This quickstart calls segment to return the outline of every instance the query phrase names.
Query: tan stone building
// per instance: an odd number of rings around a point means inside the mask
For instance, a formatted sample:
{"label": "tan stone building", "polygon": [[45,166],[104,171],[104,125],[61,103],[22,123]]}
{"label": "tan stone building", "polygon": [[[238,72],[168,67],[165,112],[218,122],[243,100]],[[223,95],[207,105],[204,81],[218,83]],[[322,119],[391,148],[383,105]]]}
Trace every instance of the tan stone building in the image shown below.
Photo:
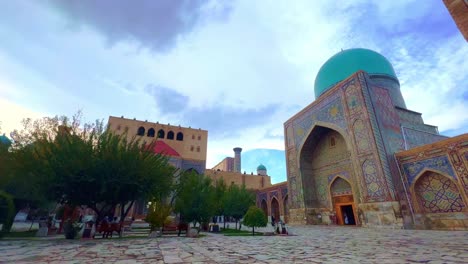
{"label": "tan stone building", "polygon": [[442,2],[444,2],[447,8],[460,31],[466,40],[468,41],[468,0],[445,0]]}
{"label": "tan stone building", "polygon": [[258,190],[267,187],[271,186],[271,178],[267,174],[266,168],[261,164],[257,169],[257,174],[251,173],[249,174],[245,172],[241,173],[240,171],[241,165],[241,153],[242,149],[237,147],[233,149],[235,154],[235,157],[227,157],[220,162],[211,169],[205,169],[205,175],[209,177],[213,180],[223,179],[227,185],[234,184],[241,186],[245,185],[247,189],[254,190]]}
{"label": "tan stone building", "polygon": [[111,130],[119,134],[127,133],[128,140],[134,137],[141,138],[143,142],[148,142],[156,141],[154,152],[165,154],[169,156],[171,164],[180,169],[185,170],[193,170],[199,173],[204,173],[206,166],[208,130],[196,129],[184,127],[138,120],[119,117],[110,116],[108,124]]}

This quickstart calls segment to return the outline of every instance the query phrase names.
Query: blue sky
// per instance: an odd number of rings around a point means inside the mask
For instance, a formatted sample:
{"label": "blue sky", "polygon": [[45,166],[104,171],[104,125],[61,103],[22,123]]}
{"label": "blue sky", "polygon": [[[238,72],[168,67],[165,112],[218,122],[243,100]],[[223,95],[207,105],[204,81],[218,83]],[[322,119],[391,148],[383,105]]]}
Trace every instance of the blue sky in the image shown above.
{"label": "blue sky", "polygon": [[[426,123],[439,126],[441,133],[449,136],[468,132],[468,45],[459,32],[443,3],[439,0],[323,1],[296,0],[292,1],[248,1],[194,0],[124,1],[60,0],[36,1],[19,0],[0,2],[0,117],[2,131],[8,133],[19,126],[22,118],[72,114],[81,108],[87,120],[106,119],[111,115],[203,128],[209,130],[208,167],[212,166],[226,156],[232,156],[232,147],[241,146],[249,160],[275,164],[285,163],[275,150],[265,157],[265,149],[284,150],[283,122],[314,100],[313,83],[320,66],[330,57],[342,49],[361,47],[379,51],[391,61],[397,73],[408,108],[422,113]],[[275,182],[286,179],[284,166],[268,170]],[[243,170],[254,171],[256,166],[245,163]]]}

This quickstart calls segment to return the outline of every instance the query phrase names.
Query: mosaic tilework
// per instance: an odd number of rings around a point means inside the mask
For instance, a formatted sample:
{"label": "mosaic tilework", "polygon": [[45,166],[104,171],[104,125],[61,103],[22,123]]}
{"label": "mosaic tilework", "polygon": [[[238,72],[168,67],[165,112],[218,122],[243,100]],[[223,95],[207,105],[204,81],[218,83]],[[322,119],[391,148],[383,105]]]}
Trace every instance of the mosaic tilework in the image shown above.
{"label": "mosaic tilework", "polygon": [[359,95],[359,90],[358,88],[355,84],[355,79],[351,80],[353,81],[346,87],[345,95],[346,93],[346,100],[350,115],[358,115],[362,113],[363,109],[362,103],[361,99]]}
{"label": "mosaic tilework", "polygon": [[449,153],[450,160],[454,170],[461,181],[464,188],[467,193],[468,193],[468,168],[463,161],[462,155],[459,154],[457,150],[458,146],[456,145],[451,145],[453,146],[449,146]]}
{"label": "mosaic tilework", "polygon": [[[366,84],[366,80],[364,76],[360,75],[360,79],[365,103],[366,104],[367,114],[369,119],[369,123],[371,128],[369,132],[373,134],[374,150],[376,147],[380,163],[376,164],[376,169],[383,172],[383,175],[378,174],[380,178],[379,179],[381,189],[385,195],[388,191],[390,195],[384,198],[383,196],[377,200],[384,201],[381,199],[391,200],[395,198],[395,191],[393,187],[391,176],[390,168],[387,161],[387,154],[385,151],[384,139],[382,137],[381,130],[379,127],[377,120],[377,114],[374,110],[374,107],[372,103],[371,95],[369,89]],[[371,199],[378,199],[375,197]]]}
{"label": "mosaic tilework", "polygon": [[346,178],[344,179],[350,180],[350,175],[348,171],[343,171],[341,172],[329,175],[328,178],[328,184],[330,184],[333,179],[338,176],[341,177]]}
{"label": "mosaic tilework", "polygon": [[423,211],[429,213],[430,213],[462,212],[466,206],[463,201],[456,184],[450,179],[440,174],[432,172],[428,172],[418,179],[415,186],[415,192],[419,203]]}
{"label": "mosaic tilework", "polygon": [[270,192],[270,197],[273,197],[278,198],[278,191],[275,190],[275,191]]}
{"label": "mosaic tilework", "polygon": [[347,195],[352,195],[352,189],[349,183],[343,179],[341,178],[336,178],[336,180],[332,183],[331,188],[331,192],[332,196]]}
{"label": "mosaic tilework", "polygon": [[[293,148],[289,148],[286,150],[287,164],[288,189],[291,197],[290,198],[290,204],[291,208],[299,208],[302,203],[299,199],[298,193],[297,192],[298,188],[302,188],[297,186],[297,182],[296,179],[298,175],[296,159],[297,151]],[[288,130],[285,132],[289,133]]]}
{"label": "mosaic tilework", "polygon": [[378,174],[377,170],[377,166],[374,160],[368,159],[362,164],[362,168],[365,182],[367,190],[367,201],[385,201],[385,193],[382,182]]}
{"label": "mosaic tilework", "polygon": [[281,194],[284,200],[284,196],[285,198],[287,194],[288,196],[288,188],[286,187],[282,188],[281,189]]}
{"label": "mosaic tilework", "polygon": [[441,156],[404,164],[403,165],[403,169],[407,177],[409,186],[413,183],[415,177],[421,173],[425,169],[432,169],[443,172],[447,174],[456,179],[454,171],[449,161],[447,156],[443,155],[445,156]]}
{"label": "mosaic tilework", "polygon": [[447,137],[440,135],[435,134],[417,130],[405,127],[403,129],[404,136],[405,134],[406,145],[408,149],[427,144],[433,143],[447,138]]}
{"label": "mosaic tilework", "polygon": [[359,119],[354,122],[353,127],[354,134],[357,147],[359,153],[361,154],[367,152],[371,149],[371,145],[370,138],[368,133],[369,129],[361,119]]}
{"label": "mosaic tilework", "polygon": [[[330,96],[330,98],[323,101],[311,108],[306,112],[299,118],[293,121],[294,128],[294,132],[296,148],[299,149],[301,145],[308,135],[307,134],[316,122],[320,121],[334,124],[341,128],[346,129],[346,124],[345,120],[343,107],[341,103],[341,99],[337,97]],[[334,99],[331,101],[329,100]]]}
{"label": "mosaic tilework", "polygon": [[328,198],[328,191],[329,191],[328,187],[329,185],[328,184],[327,177],[321,176],[322,177],[319,176],[315,177],[315,183],[316,183],[315,187],[317,192],[317,199],[319,203],[318,207],[319,206],[324,207],[327,207],[329,199]]}
{"label": "mosaic tilework", "polygon": [[[384,88],[374,86],[373,89],[374,95],[374,99],[376,102],[376,106],[375,110],[380,124],[380,132],[383,138],[383,143],[387,152],[385,157],[391,157],[392,154],[399,151],[404,150],[404,141],[401,133],[399,116],[392,100],[389,90]],[[385,178],[387,186],[394,199],[395,197],[396,191],[392,176],[392,175],[398,175],[398,170],[395,161],[391,158],[385,160],[382,164],[385,174]]]}
{"label": "mosaic tilework", "polygon": [[288,186],[290,190],[291,199],[290,200],[291,208],[299,208],[299,201],[297,193],[297,186],[296,177],[290,177],[288,180],[289,185]]}
{"label": "mosaic tilework", "polygon": [[183,170],[194,169],[199,173],[204,173],[206,166],[205,162],[203,161],[195,161],[183,160],[182,163],[182,168]]}
{"label": "mosaic tilework", "polygon": [[267,198],[267,194],[265,193],[261,193],[258,195],[260,202],[263,200],[265,200],[266,202]]}

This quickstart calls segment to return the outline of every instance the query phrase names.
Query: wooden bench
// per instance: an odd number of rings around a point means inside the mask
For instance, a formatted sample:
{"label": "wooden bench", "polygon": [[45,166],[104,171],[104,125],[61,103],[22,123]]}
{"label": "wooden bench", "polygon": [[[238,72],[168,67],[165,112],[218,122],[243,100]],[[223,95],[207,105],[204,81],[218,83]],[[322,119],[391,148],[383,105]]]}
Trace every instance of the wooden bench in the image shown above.
{"label": "wooden bench", "polygon": [[113,223],[101,222],[101,223],[96,225],[96,232],[93,237],[94,238],[97,233],[101,234],[102,232],[102,238],[108,238],[110,235],[111,239],[114,232],[116,232],[120,236],[122,229],[122,223]]}
{"label": "wooden bench", "polygon": [[164,225],[162,229],[162,234],[177,234],[179,237],[183,231],[185,234],[187,233],[188,225],[189,224],[181,223],[179,224],[172,224]]}

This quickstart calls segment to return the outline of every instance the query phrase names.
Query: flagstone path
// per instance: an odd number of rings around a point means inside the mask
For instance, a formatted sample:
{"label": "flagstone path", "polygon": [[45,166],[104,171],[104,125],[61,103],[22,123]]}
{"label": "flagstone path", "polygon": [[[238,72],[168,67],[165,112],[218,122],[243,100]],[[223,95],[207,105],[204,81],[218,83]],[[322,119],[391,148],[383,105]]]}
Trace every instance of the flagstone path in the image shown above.
{"label": "flagstone path", "polygon": [[19,240],[0,240],[0,263],[163,263],[321,263],[468,263],[468,232],[460,231],[430,231],[375,229],[344,227],[327,227],[310,226],[291,228],[298,235],[290,236],[234,237],[228,237],[217,234],[209,234],[201,238],[167,237],[152,239],[128,239],[72,241],[64,240],[23,241]]}

